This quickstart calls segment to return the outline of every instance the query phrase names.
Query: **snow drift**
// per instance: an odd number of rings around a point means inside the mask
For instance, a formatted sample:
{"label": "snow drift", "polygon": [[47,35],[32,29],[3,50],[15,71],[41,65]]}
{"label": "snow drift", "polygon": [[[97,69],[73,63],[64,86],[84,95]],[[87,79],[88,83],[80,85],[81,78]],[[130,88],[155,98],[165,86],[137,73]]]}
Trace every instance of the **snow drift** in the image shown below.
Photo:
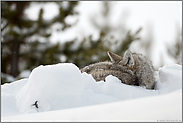
{"label": "snow drift", "polygon": [[[35,109],[39,112],[42,111],[46,111],[51,110],[49,109],[54,110],[58,109],[58,107],[63,108],[61,107],[66,107],[70,102],[74,103],[79,99],[82,92],[83,92],[84,86],[84,82],[80,73],[79,69],[74,65],[65,63],[66,64],[60,64],[44,66],[40,66],[34,69],[30,75],[27,83],[21,90],[17,96],[17,105],[20,112],[25,112],[30,110]],[[37,101],[37,104],[34,103]],[[35,105],[37,105],[37,109]]]}
{"label": "snow drift", "polygon": [[[182,74],[182,66],[176,64],[172,65],[166,65],[154,73],[157,81],[156,90],[148,90],[139,86],[133,86],[124,84],[117,78],[111,75],[106,77],[105,81],[96,82],[91,75],[85,73],[81,73],[78,67],[71,63],[61,63],[61,64],[42,66],[35,68],[31,73],[28,79],[24,79],[8,84],[2,85],[2,119],[5,121],[17,120],[21,117],[24,116],[24,121],[33,119],[41,120],[45,121],[44,118],[50,120],[57,120],[61,121],[66,120],[110,120],[114,121],[116,119],[121,121],[128,120],[165,120],[181,120],[181,116]],[[71,111],[76,112],[71,115]],[[63,117],[59,118],[60,113]],[[154,114],[158,112],[159,116]],[[14,115],[20,115],[18,116],[12,116]],[[148,115],[153,115],[153,117]]]}
{"label": "snow drift", "polygon": [[137,121],[137,122],[141,121],[150,122],[180,122],[182,118],[182,115],[180,107],[181,107],[182,100],[180,96],[181,91],[179,90],[169,94],[161,95],[151,97],[122,101],[110,103],[83,107],[69,109],[54,111],[44,112],[40,113],[26,114],[16,116],[12,116],[3,118],[5,122],[6,121],[36,121],[47,122],[70,121],[95,121],[102,122],[106,121],[111,122],[117,122],[115,121],[122,122],[127,122],[131,121],[132,122]]}

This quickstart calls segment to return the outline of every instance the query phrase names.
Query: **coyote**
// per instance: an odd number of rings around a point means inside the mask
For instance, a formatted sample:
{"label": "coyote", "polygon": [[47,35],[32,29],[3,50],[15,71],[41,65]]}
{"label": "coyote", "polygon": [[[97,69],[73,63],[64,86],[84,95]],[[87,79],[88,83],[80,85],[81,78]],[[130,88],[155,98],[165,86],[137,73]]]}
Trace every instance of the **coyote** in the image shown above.
{"label": "coyote", "polygon": [[105,79],[108,75],[112,75],[116,77],[122,81],[120,82],[130,85],[135,85],[139,86],[144,87],[147,89],[154,89],[155,87],[154,69],[150,60],[149,60],[144,56],[140,54],[133,53],[129,50],[126,50],[123,57],[120,56],[109,51],[107,53],[109,57],[111,60],[111,62],[108,61],[95,63],[96,64],[92,64],[81,69],[80,68],[81,72],[85,72],[92,75],[95,80],[97,81],[101,81],[101,80],[105,81]]}

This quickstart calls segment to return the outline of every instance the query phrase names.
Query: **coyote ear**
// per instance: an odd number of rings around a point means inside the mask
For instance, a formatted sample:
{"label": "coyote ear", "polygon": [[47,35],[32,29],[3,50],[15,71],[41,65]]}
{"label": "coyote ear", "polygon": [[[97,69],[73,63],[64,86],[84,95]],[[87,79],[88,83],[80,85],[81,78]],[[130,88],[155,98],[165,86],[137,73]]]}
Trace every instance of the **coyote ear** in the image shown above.
{"label": "coyote ear", "polygon": [[107,53],[110,58],[112,62],[115,62],[122,59],[122,57],[116,54],[109,51]]}
{"label": "coyote ear", "polygon": [[130,67],[130,68],[134,68],[135,66],[135,60],[134,60],[132,52],[130,50],[126,50],[123,57],[123,65],[126,65]]}

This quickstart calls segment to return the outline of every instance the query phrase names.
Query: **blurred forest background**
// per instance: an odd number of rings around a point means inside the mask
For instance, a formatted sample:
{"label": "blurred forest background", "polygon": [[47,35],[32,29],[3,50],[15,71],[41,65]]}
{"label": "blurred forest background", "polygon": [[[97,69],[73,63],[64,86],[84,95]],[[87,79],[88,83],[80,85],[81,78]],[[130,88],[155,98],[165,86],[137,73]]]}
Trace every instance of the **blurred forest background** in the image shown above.
{"label": "blurred forest background", "polygon": [[[64,2],[28,2],[30,1],[22,2],[8,2],[2,1],[1,4],[1,84],[2,84],[26,77],[29,75],[31,70],[40,65],[44,65],[60,63],[65,62],[71,62],[75,64],[80,68],[84,66],[95,62],[109,60],[109,59],[106,53],[109,50],[118,54],[122,56],[125,50],[129,49],[133,42],[139,42],[141,48],[145,50],[146,54],[144,54],[152,60],[150,56],[151,54],[150,48],[152,43],[151,39],[143,41],[139,35],[143,29],[142,27],[137,28],[135,32],[133,32],[129,29],[125,28],[122,20],[119,26],[114,27],[108,23],[109,19],[109,13],[111,13],[111,8],[108,2],[103,1],[101,5],[101,10],[100,17],[103,18],[103,22],[98,23],[94,15],[90,18],[92,25],[99,30],[98,38],[93,38],[91,35],[82,39],[75,39],[66,41],[61,43],[61,42],[54,43],[50,41],[50,37],[52,33],[51,27],[55,25],[60,25],[58,31],[64,31],[72,27],[77,24],[77,20],[74,24],[67,23],[66,18],[72,16],[78,16],[81,14],[74,9],[80,4],[76,1],[74,2],[68,1],[66,6],[63,6]],[[48,20],[43,19],[44,9],[42,8],[40,9],[37,20],[33,20],[28,17],[25,13],[26,10],[30,8],[30,4],[41,4],[54,3],[58,6],[59,12],[56,16]],[[175,45],[167,45],[167,52],[178,64],[182,64],[182,33],[178,31],[177,34],[177,38],[173,41]],[[162,63],[158,66],[163,66],[164,64],[162,59]],[[117,34],[117,36],[121,38],[115,38]]]}

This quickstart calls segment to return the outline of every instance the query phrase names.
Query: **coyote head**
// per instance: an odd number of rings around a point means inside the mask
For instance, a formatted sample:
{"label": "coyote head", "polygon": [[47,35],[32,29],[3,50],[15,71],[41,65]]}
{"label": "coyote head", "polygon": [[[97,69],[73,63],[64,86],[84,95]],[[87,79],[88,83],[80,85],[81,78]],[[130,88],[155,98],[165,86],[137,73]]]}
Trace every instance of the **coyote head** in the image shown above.
{"label": "coyote head", "polygon": [[121,56],[120,56],[109,51],[107,52],[113,64],[119,67],[125,68],[132,71],[137,78],[138,78],[138,82],[140,86],[144,86],[148,89],[154,89],[156,84],[156,82],[154,76],[154,69],[151,61],[146,57],[141,54],[132,53],[130,50],[126,50],[122,58]]}
{"label": "coyote head", "polygon": [[109,51],[107,53],[111,60],[113,64],[117,64],[122,66],[126,66],[127,67],[133,71],[135,68],[135,61],[133,57],[132,52],[130,50],[126,50],[123,57],[120,56]]}

